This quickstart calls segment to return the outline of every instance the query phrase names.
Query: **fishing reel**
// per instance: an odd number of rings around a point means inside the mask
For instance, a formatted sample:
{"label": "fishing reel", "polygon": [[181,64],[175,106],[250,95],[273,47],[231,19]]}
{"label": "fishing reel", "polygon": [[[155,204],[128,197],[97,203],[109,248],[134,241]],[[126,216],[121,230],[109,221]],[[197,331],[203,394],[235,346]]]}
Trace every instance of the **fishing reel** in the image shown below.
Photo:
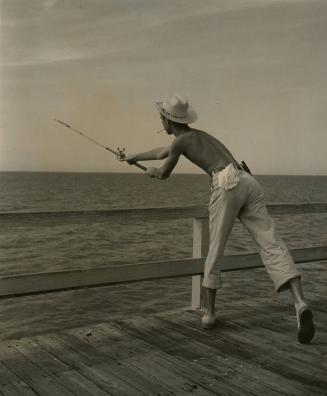
{"label": "fishing reel", "polygon": [[125,148],[119,148],[118,146],[117,151],[117,159],[120,160],[125,158],[126,156],[125,152]]}

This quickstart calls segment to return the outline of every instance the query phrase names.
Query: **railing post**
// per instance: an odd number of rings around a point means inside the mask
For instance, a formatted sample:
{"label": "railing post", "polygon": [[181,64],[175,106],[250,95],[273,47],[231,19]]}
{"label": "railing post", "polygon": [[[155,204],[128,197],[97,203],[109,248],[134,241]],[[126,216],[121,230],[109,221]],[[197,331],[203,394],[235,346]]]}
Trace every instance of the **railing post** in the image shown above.
{"label": "railing post", "polygon": [[[208,252],[209,240],[209,235],[208,218],[193,218],[193,258],[206,257]],[[192,301],[191,303],[192,309],[201,309],[201,286],[203,277],[202,275],[192,276]]]}

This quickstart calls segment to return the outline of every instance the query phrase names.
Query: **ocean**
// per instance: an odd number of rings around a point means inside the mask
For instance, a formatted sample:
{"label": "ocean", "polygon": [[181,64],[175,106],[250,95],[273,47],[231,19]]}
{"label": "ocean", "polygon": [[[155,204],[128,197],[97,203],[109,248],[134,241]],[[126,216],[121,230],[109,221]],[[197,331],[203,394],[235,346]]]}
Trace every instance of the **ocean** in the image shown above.
{"label": "ocean", "polygon": [[[115,220],[106,223],[59,225],[48,227],[44,226],[0,227],[0,275],[8,275],[79,268],[86,268],[140,262],[192,257],[192,219],[180,220],[150,221]],[[113,209],[207,205],[209,199],[208,176],[197,174],[175,174],[163,181],[148,178],[144,174],[92,173],[0,172],[0,212],[26,212]],[[265,189],[267,203],[304,203],[327,202],[327,176],[256,176]],[[290,248],[327,244],[327,214],[307,214],[303,215],[275,216],[276,225],[282,237]],[[226,248],[226,254],[255,251],[255,245],[241,224],[236,223]]]}

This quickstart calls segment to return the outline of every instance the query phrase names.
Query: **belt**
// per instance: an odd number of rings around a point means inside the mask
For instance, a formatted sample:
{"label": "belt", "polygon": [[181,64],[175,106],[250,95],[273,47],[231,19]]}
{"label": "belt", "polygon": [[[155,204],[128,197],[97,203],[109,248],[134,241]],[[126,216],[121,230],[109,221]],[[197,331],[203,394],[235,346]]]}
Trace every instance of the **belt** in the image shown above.
{"label": "belt", "polygon": [[[225,169],[226,166],[222,166],[224,167],[218,167],[214,169],[211,173],[211,174],[215,174],[218,173],[224,169]],[[241,165],[237,164],[237,166],[234,165],[235,168],[239,170],[244,170],[244,169]]]}

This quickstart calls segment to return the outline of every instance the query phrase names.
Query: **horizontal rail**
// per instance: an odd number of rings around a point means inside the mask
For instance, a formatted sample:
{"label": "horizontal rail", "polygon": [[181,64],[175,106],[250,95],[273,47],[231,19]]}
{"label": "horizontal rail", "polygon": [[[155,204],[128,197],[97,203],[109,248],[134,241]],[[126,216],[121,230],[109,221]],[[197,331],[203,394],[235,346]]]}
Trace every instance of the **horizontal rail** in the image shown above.
{"label": "horizontal rail", "polygon": [[[111,266],[89,269],[71,270],[26,274],[11,276],[4,276],[0,277],[0,296],[3,297],[50,292],[80,288],[95,287],[130,282],[150,280],[194,275],[198,275],[203,273],[204,258],[187,259],[160,262],[150,262],[117,266]],[[263,266],[259,255],[254,253],[225,256],[222,261],[222,271],[226,272],[231,271],[258,268]],[[294,249],[290,251],[296,263],[300,263],[323,260],[327,259],[327,246],[321,246],[299,249]]]}
{"label": "horizontal rail", "polygon": [[208,208],[204,206],[190,206],[185,208],[179,207],[155,208],[129,209],[71,211],[49,212],[16,212],[0,213],[0,224],[6,226],[42,226],[68,224],[79,224],[102,223],[108,222],[117,219],[121,219],[134,221],[141,220],[164,220],[189,218],[198,217],[204,217],[208,216]]}
{"label": "horizontal rail", "polygon": [[[208,207],[200,204],[199,206],[177,207],[170,207],[131,209],[105,210],[66,211],[36,212],[0,212],[0,221],[1,227],[45,226],[49,226],[69,224],[79,224],[102,223],[118,219],[122,219],[134,221],[137,220],[166,220],[192,218],[203,218],[208,217]],[[275,215],[294,214],[317,213],[327,212],[327,203],[292,203],[290,204],[271,204],[267,205],[270,214]]]}

